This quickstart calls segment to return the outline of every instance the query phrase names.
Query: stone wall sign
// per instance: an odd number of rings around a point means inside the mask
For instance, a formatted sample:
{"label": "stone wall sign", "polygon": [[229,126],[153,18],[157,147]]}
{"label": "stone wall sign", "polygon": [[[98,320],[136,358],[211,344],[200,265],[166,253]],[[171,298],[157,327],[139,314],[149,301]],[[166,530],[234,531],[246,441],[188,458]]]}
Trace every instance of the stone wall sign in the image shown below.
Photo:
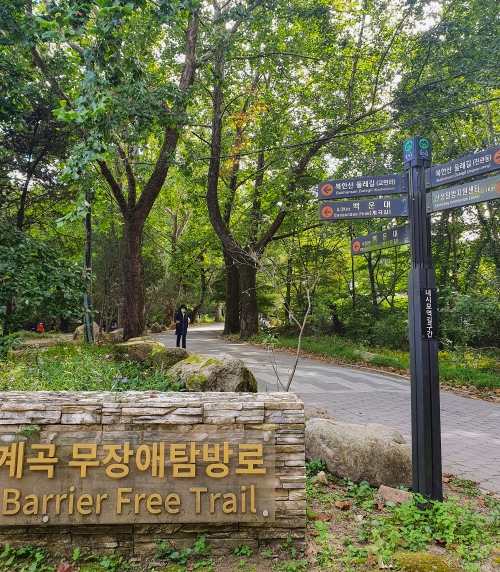
{"label": "stone wall sign", "polygon": [[280,546],[291,536],[297,549],[304,545],[306,524],[305,432],[303,403],[295,395],[287,393],[186,392],[14,392],[0,392],[0,544],[40,546],[60,554],[71,553],[73,546],[96,552],[115,550],[124,555],[156,554],[159,539],[180,550],[190,546],[203,534],[215,553],[226,553],[241,544],[254,548]]}
{"label": "stone wall sign", "polygon": [[274,489],[274,436],[272,431],[246,431],[242,428],[231,431],[213,427],[204,427],[201,432],[176,427],[175,431],[162,430],[110,431],[80,431],[77,436],[73,432],[59,431],[49,434],[50,442],[16,442],[0,445],[1,524],[81,524],[215,522],[258,522],[273,521],[275,509]]}

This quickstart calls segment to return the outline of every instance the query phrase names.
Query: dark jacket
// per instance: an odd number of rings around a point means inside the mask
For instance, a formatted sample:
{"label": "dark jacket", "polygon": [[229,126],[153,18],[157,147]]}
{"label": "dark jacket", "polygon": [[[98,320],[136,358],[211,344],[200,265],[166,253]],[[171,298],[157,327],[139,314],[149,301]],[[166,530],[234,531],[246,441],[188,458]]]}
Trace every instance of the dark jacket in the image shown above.
{"label": "dark jacket", "polygon": [[[187,333],[188,325],[188,312],[186,311],[183,315],[180,310],[175,313],[174,320],[176,326],[175,333],[177,335],[184,335]],[[178,320],[181,323],[177,323]]]}

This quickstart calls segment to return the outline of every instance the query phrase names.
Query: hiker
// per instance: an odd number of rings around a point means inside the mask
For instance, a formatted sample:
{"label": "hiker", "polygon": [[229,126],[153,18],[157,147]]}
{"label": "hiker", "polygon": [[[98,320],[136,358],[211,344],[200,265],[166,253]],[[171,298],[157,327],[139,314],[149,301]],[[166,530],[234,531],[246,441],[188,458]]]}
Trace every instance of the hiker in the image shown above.
{"label": "hiker", "polygon": [[176,340],[176,347],[180,347],[181,339],[182,341],[182,348],[186,348],[186,337],[188,326],[189,318],[187,310],[187,307],[183,304],[176,313],[174,317],[174,321],[176,326],[175,333],[177,337]]}

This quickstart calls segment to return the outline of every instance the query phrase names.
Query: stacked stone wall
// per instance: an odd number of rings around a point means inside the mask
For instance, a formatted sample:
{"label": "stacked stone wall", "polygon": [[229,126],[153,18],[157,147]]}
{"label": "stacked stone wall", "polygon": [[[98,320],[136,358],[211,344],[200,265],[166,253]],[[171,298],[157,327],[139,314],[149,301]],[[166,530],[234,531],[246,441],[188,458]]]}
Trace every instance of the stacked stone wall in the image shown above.
{"label": "stacked stone wall", "polygon": [[[54,524],[39,507],[36,517],[24,517],[23,510],[33,513],[33,508],[16,510],[15,491],[18,484],[9,474],[6,455],[0,469],[0,482],[3,501],[0,517],[0,544],[41,546],[66,554],[76,548],[101,553],[113,551],[127,555],[155,555],[158,539],[175,549],[190,547],[204,534],[214,554],[226,553],[239,545],[245,545],[255,549],[280,545],[289,537],[294,538],[294,546],[301,549],[305,540],[306,496],[304,449],[305,428],[303,403],[293,394],[180,393],[134,392],[113,393],[109,392],[0,392],[0,458],[16,444],[23,443],[27,452],[31,443],[44,444],[61,443],[61,447],[70,443],[109,443],[121,435],[135,445],[146,441],[147,435],[168,433],[189,436],[189,440],[200,443],[219,434],[225,439],[232,434],[241,442],[252,441],[253,434],[261,439],[265,451],[272,451],[273,466],[268,465],[268,475],[274,475],[274,490],[271,484],[269,511],[271,520],[266,520],[261,514],[249,515],[246,521],[238,521],[237,515],[208,516],[204,522],[180,522],[167,518],[160,522],[121,522],[119,518],[108,524],[86,523],[86,516],[78,515],[78,523]],[[35,492],[45,475],[27,471],[29,479],[37,479],[29,490]]]}

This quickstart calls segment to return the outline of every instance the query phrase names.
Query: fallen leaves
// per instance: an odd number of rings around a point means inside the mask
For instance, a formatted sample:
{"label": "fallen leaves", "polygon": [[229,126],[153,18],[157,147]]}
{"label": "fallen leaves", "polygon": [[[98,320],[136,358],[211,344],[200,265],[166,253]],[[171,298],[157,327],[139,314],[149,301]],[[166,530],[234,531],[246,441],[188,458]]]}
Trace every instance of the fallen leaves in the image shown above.
{"label": "fallen leaves", "polygon": [[340,509],[341,510],[347,510],[351,508],[351,503],[347,501],[335,501],[334,506]]}

